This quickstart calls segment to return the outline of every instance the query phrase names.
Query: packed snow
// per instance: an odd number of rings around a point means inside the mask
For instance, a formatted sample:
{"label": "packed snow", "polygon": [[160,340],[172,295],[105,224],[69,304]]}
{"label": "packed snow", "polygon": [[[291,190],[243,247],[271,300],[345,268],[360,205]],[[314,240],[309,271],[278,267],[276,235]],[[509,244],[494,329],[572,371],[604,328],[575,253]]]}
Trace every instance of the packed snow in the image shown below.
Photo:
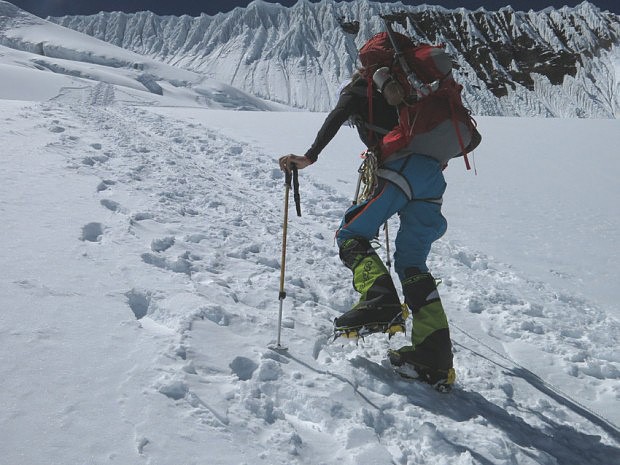
{"label": "packed snow", "polygon": [[[36,65],[35,60],[52,60],[23,49],[4,47],[0,51],[0,114],[2,247],[0,275],[0,464],[21,465],[132,463],[154,465],[305,464],[610,465],[620,462],[619,292],[615,279],[620,274],[618,188],[620,130],[618,120],[573,120],[477,117],[484,141],[474,155],[476,173],[466,171],[461,160],[453,160],[446,174],[449,185],[444,204],[450,230],[434,247],[430,259],[452,328],[457,376],[456,389],[446,395],[394,375],[387,362],[386,349],[406,344],[408,335],[373,335],[357,343],[331,339],[332,320],[356,302],[348,270],[340,263],[333,235],[355,189],[361,147],[354,130],[344,127],[314,165],[300,172],[302,216],[289,215],[282,342],[288,350],[273,350],[277,329],[284,199],[283,177],[275,162],[281,154],[305,152],[326,114],[283,111],[230,111],[234,109],[270,110],[271,104],[195,75],[205,92],[198,93],[190,82],[171,84],[175,69],[167,66],[160,76],[155,61],[149,71],[163,96],[133,85],[131,68],[93,64],[84,50],[58,67]],[[107,44],[101,53],[116,59],[126,52]],[[0,30],[25,41],[14,22]],[[62,42],[63,29],[56,25],[48,40]],[[75,75],[62,70],[91,70]]]}

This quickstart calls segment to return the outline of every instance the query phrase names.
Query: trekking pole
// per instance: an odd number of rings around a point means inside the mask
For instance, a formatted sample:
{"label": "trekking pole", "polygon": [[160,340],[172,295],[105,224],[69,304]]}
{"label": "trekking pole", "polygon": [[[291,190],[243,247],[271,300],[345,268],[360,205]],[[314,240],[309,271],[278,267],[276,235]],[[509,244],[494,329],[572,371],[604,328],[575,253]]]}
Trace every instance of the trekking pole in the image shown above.
{"label": "trekking pole", "polygon": [[291,180],[294,180],[294,194],[298,217],[301,215],[298,186],[297,167],[293,164],[290,171],[285,171],[285,189],[284,206],[283,233],[282,240],[281,263],[279,298],[278,329],[276,346],[272,349],[279,350],[286,350],[286,347],[281,345],[281,335],[283,308],[283,302],[286,297],[286,293],[284,287],[286,260],[287,237],[288,223],[288,217],[289,195],[291,187]]}

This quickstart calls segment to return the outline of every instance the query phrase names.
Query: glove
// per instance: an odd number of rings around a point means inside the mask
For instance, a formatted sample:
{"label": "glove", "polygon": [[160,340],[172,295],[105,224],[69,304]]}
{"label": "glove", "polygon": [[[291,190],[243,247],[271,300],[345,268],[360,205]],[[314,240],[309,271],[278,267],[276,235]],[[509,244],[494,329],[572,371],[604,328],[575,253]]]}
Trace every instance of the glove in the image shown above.
{"label": "glove", "polygon": [[304,156],[300,156],[292,154],[290,154],[280,157],[279,162],[280,169],[283,171],[290,171],[292,165],[296,165],[298,169],[302,169],[308,166],[313,163],[310,159]]}

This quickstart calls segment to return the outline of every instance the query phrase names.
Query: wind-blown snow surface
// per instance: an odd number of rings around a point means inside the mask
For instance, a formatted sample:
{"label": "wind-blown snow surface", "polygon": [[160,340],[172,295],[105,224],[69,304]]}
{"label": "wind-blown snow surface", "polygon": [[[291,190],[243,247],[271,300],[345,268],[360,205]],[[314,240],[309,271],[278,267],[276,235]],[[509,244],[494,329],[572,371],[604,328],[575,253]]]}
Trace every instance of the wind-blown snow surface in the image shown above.
{"label": "wind-blown snow surface", "polygon": [[[3,246],[0,252],[0,463],[13,465],[90,464],[407,464],[585,464],[606,465],[620,462],[619,310],[616,277],[620,274],[617,149],[620,139],[617,120],[569,120],[477,118],[485,140],[475,155],[478,176],[465,172],[460,159],[450,163],[445,209],[450,231],[434,248],[430,260],[452,325],[458,385],[449,396],[397,378],[386,365],[385,350],[408,343],[406,336],[372,336],[361,342],[331,341],[332,319],[355,303],[349,272],[340,263],[332,236],[354,191],[360,146],[354,131],[345,127],[316,164],[301,172],[303,217],[290,216],[282,339],[289,351],[270,350],[276,336],[284,188],[275,160],[285,152],[303,153],[325,115],[300,112],[239,112],[221,108],[272,108],[268,104],[228,87],[197,100],[193,85],[173,86],[182,71],[150,61],[148,67],[163,95],[139,87],[129,67],[98,66],[87,59],[97,46],[100,54],[118,60],[124,51],[86,38],[71,59],[26,52],[29,36],[15,20],[2,23],[1,34],[15,38],[14,48],[0,47],[0,147],[0,206]],[[40,22],[50,33],[45,43],[67,44],[64,29]],[[207,89],[218,85],[192,74]]]}

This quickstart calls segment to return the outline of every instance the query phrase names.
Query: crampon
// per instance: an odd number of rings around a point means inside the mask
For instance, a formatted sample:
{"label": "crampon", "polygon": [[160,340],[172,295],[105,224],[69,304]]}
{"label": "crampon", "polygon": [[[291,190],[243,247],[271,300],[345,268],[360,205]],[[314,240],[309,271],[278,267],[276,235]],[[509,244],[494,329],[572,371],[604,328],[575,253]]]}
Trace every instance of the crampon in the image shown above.
{"label": "crampon", "polygon": [[395,334],[400,332],[405,333],[406,331],[406,319],[409,315],[409,311],[406,305],[402,305],[403,310],[390,321],[388,322],[368,322],[361,325],[344,327],[344,326],[339,327],[334,324],[334,336],[333,340],[342,337],[349,339],[359,339],[377,333],[386,333],[390,339]]}
{"label": "crampon", "polygon": [[450,393],[456,380],[456,373],[453,367],[445,370],[434,369],[420,365],[416,365],[403,361],[400,353],[395,350],[388,350],[388,357],[394,371],[400,376],[405,379],[423,382],[430,385],[436,390],[442,393]]}

